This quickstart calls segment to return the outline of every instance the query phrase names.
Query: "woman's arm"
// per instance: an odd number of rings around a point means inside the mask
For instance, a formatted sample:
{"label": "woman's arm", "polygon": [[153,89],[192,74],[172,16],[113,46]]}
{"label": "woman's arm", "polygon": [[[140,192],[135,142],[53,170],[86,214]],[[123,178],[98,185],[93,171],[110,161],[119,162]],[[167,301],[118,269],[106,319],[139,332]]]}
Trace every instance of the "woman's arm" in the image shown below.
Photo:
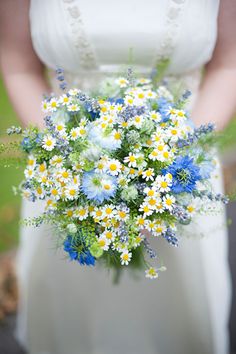
{"label": "woman's arm", "polygon": [[204,124],[210,121],[216,123],[217,129],[220,130],[225,126],[236,112],[236,1],[232,0],[221,0],[218,23],[218,37],[215,49],[211,60],[207,65],[203,81],[201,86],[200,93],[196,101],[193,111],[193,119],[197,125]]}
{"label": "woman's arm", "polygon": [[49,88],[44,77],[43,66],[34,52],[31,41],[29,23],[29,6],[30,0],[0,0],[0,60],[2,72],[6,87],[12,103],[19,117],[25,126],[30,123],[40,126],[43,126],[43,116],[41,112],[40,104],[42,100],[42,95],[49,92]]}

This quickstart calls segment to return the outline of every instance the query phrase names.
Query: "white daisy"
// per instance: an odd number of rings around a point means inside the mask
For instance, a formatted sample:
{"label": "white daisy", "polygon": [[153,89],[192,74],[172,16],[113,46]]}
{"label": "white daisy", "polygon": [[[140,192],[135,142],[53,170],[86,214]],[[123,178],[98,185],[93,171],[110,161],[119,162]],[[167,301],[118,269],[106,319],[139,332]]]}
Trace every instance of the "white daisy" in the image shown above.
{"label": "white daisy", "polygon": [[106,164],[106,168],[109,173],[109,174],[114,175],[118,175],[121,171],[122,166],[120,162],[118,160],[114,159],[110,159]]}
{"label": "white daisy", "polygon": [[63,164],[64,160],[64,157],[61,155],[54,155],[50,160],[50,164],[55,167],[57,168],[61,168]]}
{"label": "white daisy", "polygon": [[142,177],[147,181],[151,180],[152,182],[154,179],[154,169],[152,168],[150,168],[142,172]]}
{"label": "white daisy", "polygon": [[109,246],[111,242],[111,240],[110,240],[104,236],[100,236],[97,241],[99,246],[102,250],[107,251],[109,248]]}
{"label": "white daisy", "polygon": [[91,215],[92,215],[94,219],[101,220],[103,217],[104,219],[104,215],[102,210],[100,209],[102,208],[95,207],[93,211],[91,211]]}
{"label": "white daisy", "polygon": [[59,101],[62,105],[63,106],[70,104],[71,100],[71,98],[67,95],[65,94],[61,96],[60,97]]}
{"label": "white daisy", "polygon": [[106,238],[107,240],[111,242],[114,241],[116,235],[113,231],[109,230],[105,230],[101,235],[101,236]]}
{"label": "white daisy", "polygon": [[131,259],[132,255],[132,253],[127,250],[126,250],[122,252],[120,256],[121,260],[121,265],[128,265]]}
{"label": "white daisy", "polygon": [[172,142],[176,142],[182,134],[181,129],[179,129],[176,127],[170,127],[170,128],[166,130],[166,135],[170,140]]}
{"label": "white daisy", "polygon": [[72,128],[70,132],[70,139],[74,141],[80,136],[79,129],[79,127],[75,127],[77,128]]}
{"label": "white daisy", "polygon": [[36,159],[33,155],[29,155],[27,160],[27,164],[30,168],[34,168],[36,164]]}
{"label": "white daisy", "polygon": [[46,162],[41,163],[38,167],[37,170],[37,172],[40,174],[45,174],[46,171],[47,173],[47,167]]}
{"label": "white daisy", "polygon": [[146,94],[147,99],[153,99],[157,97],[157,95],[154,91],[150,90],[148,90],[147,89]]}
{"label": "white daisy", "polygon": [[146,99],[146,95],[145,91],[141,89],[137,89],[134,93],[135,103],[136,105],[140,105],[143,104]]}
{"label": "white daisy", "polygon": [[65,132],[65,124],[61,122],[59,122],[55,125],[56,131],[60,134],[66,133]]}
{"label": "white daisy", "polygon": [[140,205],[139,210],[140,212],[141,210],[144,214],[144,216],[148,216],[152,214],[153,214],[153,209],[149,206],[147,202],[144,202]]}
{"label": "white daisy", "polygon": [[149,197],[145,199],[145,202],[149,208],[155,210],[157,206],[158,206],[161,201],[161,198],[159,197],[157,198],[153,197]]}
{"label": "white daisy", "polygon": [[128,95],[126,97],[125,95],[124,101],[126,105],[133,105],[134,103],[134,98],[132,96]]}
{"label": "white daisy", "polygon": [[110,204],[111,205],[107,205],[103,206],[102,210],[104,217],[112,218],[114,215],[115,210],[114,209],[114,205]]}
{"label": "white daisy", "polygon": [[140,128],[142,125],[143,121],[143,117],[141,116],[136,116],[132,119],[132,123],[136,128]]}
{"label": "white daisy", "polygon": [[145,274],[146,278],[153,279],[159,278],[158,277],[158,273],[156,268],[151,267],[145,271]]}
{"label": "white daisy", "polygon": [[56,98],[51,98],[49,102],[48,103],[48,107],[49,111],[54,112],[56,111],[59,106],[59,103]]}
{"label": "white daisy", "polygon": [[49,104],[48,100],[43,100],[41,106],[42,111],[43,113],[47,113],[51,110],[49,108]]}
{"label": "white daisy", "polygon": [[59,189],[60,189],[59,185],[57,186],[53,186],[50,191],[50,198],[54,199],[55,200],[59,200],[61,196],[60,197]]}
{"label": "white daisy", "polygon": [[65,191],[65,195],[67,200],[73,200],[77,198],[78,194],[78,186],[74,184],[70,184],[66,186]]}
{"label": "white daisy", "polygon": [[74,96],[78,95],[79,91],[77,88],[73,88],[69,90],[69,94],[70,96]]}
{"label": "white daisy", "polygon": [[155,179],[155,184],[160,192],[166,192],[170,191],[171,184],[172,186],[171,180],[170,180],[164,176],[157,176],[156,181]]}
{"label": "white daisy", "polygon": [[128,211],[123,210],[121,209],[122,210],[117,210],[116,213],[116,218],[117,220],[121,220],[125,221],[127,220],[129,216]]}
{"label": "white daisy", "polygon": [[162,213],[166,210],[165,209],[162,201],[160,201],[156,206],[156,212],[158,213]]}
{"label": "white daisy", "polygon": [[160,122],[161,120],[161,115],[160,113],[155,111],[151,111],[149,115],[150,119],[156,122]]}
{"label": "white daisy", "polygon": [[36,196],[40,199],[44,199],[45,195],[45,193],[42,187],[40,186],[36,188],[35,187],[35,192]]}
{"label": "white daisy", "polygon": [[47,135],[43,138],[42,147],[46,150],[48,151],[52,151],[54,149],[56,142],[56,141],[52,136],[48,134],[49,135]]}
{"label": "white daisy", "polygon": [[71,171],[64,169],[62,169],[58,171],[59,179],[64,182],[68,182],[71,178],[72,176]]}
{"label": "white daisy", "polygon": [[157,237],[159,236],[167,230],[167,226],[165,224],[162,220],[156,220],[155,222],[155,226],[153,230],[152,231],[153,236]]}
{"label": "white daisy", "polygon": [[163,199],[163,204],[166,209],[170,211],[173,209],[173,206],[175,202],[175,197],[168,194],[164,196]]}
{"label": "white daisy", "polygon": [[102,157],[100,160],[95,163],[95,170],[98,174],[99,172],[102,173],[106,172],[107,168],[107,166],[108,158],[106,157]]}
{"label": "white daisy", "polygon": [[24,174],[27,179],[30,179],[34,177],[35,173],[34,168],[30,167],[28,167],[24,170]]}
{"label": "white daisy", "polygon": [[155,229],[156,224],[155,221],[151,220],[146,220],[145,225],[145,229],[146,229],[151,232]]}
{"label": "white daisy", "polygon": [[144,234],[143,236],[140,232],[139,236],[138,234],[133,241],[133,247],[136,248],[142,243],[144,239]]}
{"label": "white daisy", "polygon": [[129,155],[130,156],[125,157],[124,160],[125,163],[128,163],[128,166],[131,167],[136,167],[137,165],[137,156],[130,152]]}
{"label": "white daisy", "polygon": [[127,87],[128,83],[128,80],[127,79],[123,77],[119,77],[116,81],[116,83],[120,86],[118,87],[123,88]]}
{"label": "white daisy", "polygon": [[78,112],[80,109],[79,105],[75,103],[72,103],[67,106],[69,112]]}
{"label": "white daisy", "polygon": [[147,187],[144,189],[144,193],[149,197],[159,196],[159,193],[158,193],[155,185],[154,184],[151,188]]}
{"label": "white daisy", "polygon": [[88,216],[88,209],[86,207],[80,206],[79,207],[75,209],[74,213],[75,217],[79,219],[81,221],[87,218]]}
{"label": "white daisy", "polygon": [[83,168],[84,164],[84,163],[83,161],[79,161],[77,162],[72,165],[72,169],[77,172],[81,172]]}

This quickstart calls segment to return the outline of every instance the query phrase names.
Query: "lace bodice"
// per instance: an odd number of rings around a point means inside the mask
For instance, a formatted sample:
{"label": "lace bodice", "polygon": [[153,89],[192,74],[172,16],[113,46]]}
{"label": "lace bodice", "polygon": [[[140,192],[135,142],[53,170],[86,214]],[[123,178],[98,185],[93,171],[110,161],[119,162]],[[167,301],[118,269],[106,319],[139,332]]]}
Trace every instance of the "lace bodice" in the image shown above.
{"label": "lace bodice", "polygon": [[60,66],[72,74],[91,72],[117,72],[121,65],[133,62],[140,72],[152,68],[158,58],[169,57],[170,61],[169,74],[182,74],[190,72],[204,65],[211,57],[215,43],[217,31],[217,19],[219,0],[149,0],[145,1],[135,0],[101,0],[97,1],[87,0],[31,0],[30,13],[31,31],[33,43],[36,52],[41,59],[48,67],[53,68]]}

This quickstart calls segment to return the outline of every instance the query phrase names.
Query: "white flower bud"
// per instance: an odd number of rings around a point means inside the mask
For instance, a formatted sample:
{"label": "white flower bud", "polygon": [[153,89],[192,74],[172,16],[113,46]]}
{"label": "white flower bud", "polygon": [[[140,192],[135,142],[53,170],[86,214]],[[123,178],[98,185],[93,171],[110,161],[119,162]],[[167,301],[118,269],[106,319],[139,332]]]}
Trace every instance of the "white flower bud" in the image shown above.
{"label": "white flower bud", "polygon": [[77,232],[77,228],[75,224],[74,223],[70,223],[72,224],[67,225],[67,228],[68,232],[73,234]]}

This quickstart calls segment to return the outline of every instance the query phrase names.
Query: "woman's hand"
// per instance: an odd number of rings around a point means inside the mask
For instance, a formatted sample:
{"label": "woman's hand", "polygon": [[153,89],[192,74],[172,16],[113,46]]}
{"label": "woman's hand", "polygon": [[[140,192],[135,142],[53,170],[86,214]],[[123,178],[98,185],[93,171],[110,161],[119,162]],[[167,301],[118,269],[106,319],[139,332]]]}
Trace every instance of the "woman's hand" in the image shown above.
{"label": "woman's hand", "polygon": [[5,83],[9,96],[18,115],[24,125],[32,124],[40,126],[43,126],[43,116],[41,112],[41,103],[43,94],[50,91],[44,76],[44,70],[43,66],[33,50],[30,33],[29,20],[29,6],[30,0],[0,0],[0,60],[2,72]]}
{"label": "woman's hand", "polygon": [[205,124],[210,121],[215,123],[218,130],[223,129],[236,112],[236,1],[228,0],[221,0],[220,5],[218,23],[218,36],[216,46],[211,61],[207,64],[205,73],[198,98],[197,99],[192,114],[193,119],[197,125]]}

